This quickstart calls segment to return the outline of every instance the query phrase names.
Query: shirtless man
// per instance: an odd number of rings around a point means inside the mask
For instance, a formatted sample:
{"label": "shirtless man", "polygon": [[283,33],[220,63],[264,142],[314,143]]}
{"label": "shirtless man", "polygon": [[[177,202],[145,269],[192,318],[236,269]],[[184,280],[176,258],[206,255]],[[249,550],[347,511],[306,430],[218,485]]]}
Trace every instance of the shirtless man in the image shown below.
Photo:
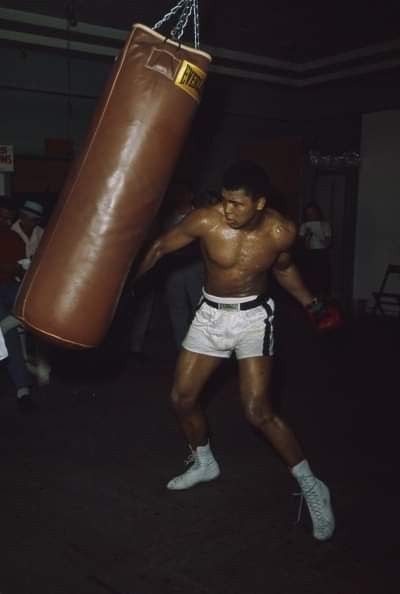
{"label": "shirtless man", "polygon": [[239,162],[232,166],[223,177],[222,202],[212,206],[195,210],[179,224],[156,240],[147,253],[139,269],[139,275],[152,268],[162,256],[179,249],[196,240],[200,242],[205,265],[205,285],[202,298],[191,326],[183,342],[177,365],[171,397],[172,403],[190,446],[193,464],[182,474],[171,480],[166,487],[172,490],[188,489],[198,483],[213,480],[220,474],[220,468],[212,453],[208,440],[206,418],[198,403],[199,396],[206,382],[224,358],[229,358],[233,351],[238,359],[241,398],[247,419],[263,434],[288,466],[299,484],[312,519],[314,538],[326,541],[333,533],[335,525],[328,487],[315,477],[292,430],[273,410],[269,391],[272,365],[274,302],[268,295],[268,271],[272,271],[277,281],[306,309],[316,300],[303,283],[289,253],[296,236],[294,224],[267,206],[269,182],[263,169],[251,162]]}

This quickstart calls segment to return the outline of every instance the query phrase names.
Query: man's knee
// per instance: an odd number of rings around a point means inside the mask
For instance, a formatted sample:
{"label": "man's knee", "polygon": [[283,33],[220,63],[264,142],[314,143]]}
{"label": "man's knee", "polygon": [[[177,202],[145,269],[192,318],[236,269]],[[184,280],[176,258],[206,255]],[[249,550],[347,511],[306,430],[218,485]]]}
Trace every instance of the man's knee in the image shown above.
{"label": "man's knee", "polygon": [[259,429],[264,428],[268,425],[274,422],[275,416],[271,408],[263,402],[256,399],[251,399],[245,402],[245,415],[247,420],[254,426]]}
{"label": "man's knee", "polygon": [[178,386],[174,386],[171,392],[170,398],[172,406],[177,413],[184,414],[192,411],[195,406],[196,400],[196,396],[190,389],[186,389]]}

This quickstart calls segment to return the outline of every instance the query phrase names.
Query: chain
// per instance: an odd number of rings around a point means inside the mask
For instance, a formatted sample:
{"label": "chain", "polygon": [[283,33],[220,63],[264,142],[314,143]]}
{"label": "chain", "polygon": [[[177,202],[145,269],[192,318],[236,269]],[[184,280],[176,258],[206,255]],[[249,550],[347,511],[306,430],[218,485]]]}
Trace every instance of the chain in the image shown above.
{"label": "chain", "polygon": [[193,4],[191,0],[188,0],[185,5],[180,16],[178,21],[175,27],[171,31],[171,37],[176,40],[180,40],[183,35],[185,29],[187,25],[188,21],[193,9]]}
{"label": "chain", "polygon": [[194,24],[195,48],[198,49],[200,45],[199,32],[200,27],[199,24],[199,11],[198,0],[193,0],[193,14]]}
{"label": "chain", "polygon": [[187,0],[180,0],[176,6],[175,6],[158,21],[153,27],[153,29],[157,31],[160,27],[168,21],[181,9],[182,9],[187,2]]}
{"label": "chain", "polygon": [[165,14],[163,18],[158,21],[153,27],[154,30],[157,30],[178,13],[180,13],[177,24],[172,29],[170,33],[172,38],[177,41],[181,39],[186,28],[190,17],[193,12],[194,34],[194,42],[195,48],[199,48],[199,15],[198,0],[180,0],[169,12]]}

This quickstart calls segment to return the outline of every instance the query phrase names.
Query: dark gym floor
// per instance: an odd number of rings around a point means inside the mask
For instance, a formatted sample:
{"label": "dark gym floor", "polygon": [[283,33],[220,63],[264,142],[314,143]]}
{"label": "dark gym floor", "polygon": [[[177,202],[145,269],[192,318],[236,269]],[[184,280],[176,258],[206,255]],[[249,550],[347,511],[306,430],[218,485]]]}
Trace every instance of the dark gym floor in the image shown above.
{"label": "dark gym floor", "polygon": [[0,493],[0,594],[396,594],[400,591],[399,569],[400,545],[398,513],[398,448],[400,323],[395,320],[368,318],[349,320],[344,330],[322,337],[315,335],[298,309],[283,303],[280,309],[274,398],[278,407],[296,430],[316,474],[331,486],[338,527],[332,540],[323,544],[312,539],[307,511],[297,525],[297,486],[280,460],[243,419],[238,398],[235,363],[228,361],[206,392],[213,448],[223,470],[219,480],[174,494],[165,489],[166,480],[182,471],[187,449],[168,404],[175,354],[165,312],[158,312],[146,344],[146,361],[134,361],[116,339],[124,324],[114,331],[99,351],[85,353],[54,350],[51,383],[34,394],[40,410],[27,416],[18,412],[4,368],[0,375],[1,480]]}

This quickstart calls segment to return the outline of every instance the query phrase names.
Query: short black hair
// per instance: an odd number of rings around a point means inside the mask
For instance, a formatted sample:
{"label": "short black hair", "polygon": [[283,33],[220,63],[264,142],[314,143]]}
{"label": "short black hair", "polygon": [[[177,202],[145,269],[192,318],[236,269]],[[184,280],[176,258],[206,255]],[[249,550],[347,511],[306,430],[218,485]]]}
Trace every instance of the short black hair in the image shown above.
{"label": "short black hair", "polygon": [[223,177],[223,188],[227,190],[237,190],[242,189],[254,199],[264,196],[267,197],[270,193],[270,180],[265,170],[259,165],[251,161],[238,161],[228,168]]}

